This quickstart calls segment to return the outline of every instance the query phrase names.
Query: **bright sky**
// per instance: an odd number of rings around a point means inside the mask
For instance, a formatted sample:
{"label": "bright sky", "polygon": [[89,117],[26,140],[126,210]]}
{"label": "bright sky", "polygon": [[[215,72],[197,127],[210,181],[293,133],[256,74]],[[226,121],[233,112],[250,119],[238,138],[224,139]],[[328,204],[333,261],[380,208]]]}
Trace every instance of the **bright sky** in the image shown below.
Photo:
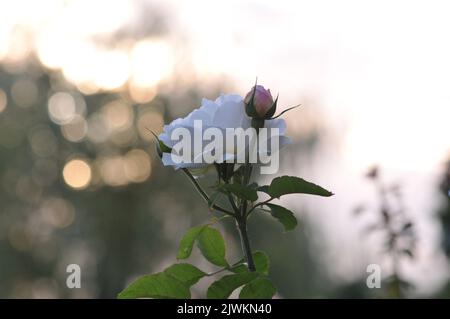
{"label": "bright sky", "polygon": [[[380,261],[372,249],[380,243],[363,243],[357,229],[365,227],[363,221],[358,228],[350,213],[355,204],[366,201],[373,204],[373,190],[361,176],[372,164],[380,164],[389,182],[402,182],[408,211],[417,221],[419,231],[423,239],[418,249],[418,258],[413,267],[406,266],[407,273],[415,279],[417,286],[424,290],[433,289],[448,273],[448,267],[436,251],[439,238],[433,214],[439,204],[435,191],[438,177],[450,153],[450,63],[449,20],[450,4],[445,1],[380,1],[370,2],[356,1],[230,1],[221,3],[204,1],[177,6],[180,23],[189,35],[195,66],[201,74],[227,74],[244,92],[257,75],[261,83],[280,93],[280,104],[286,106],[303,103],[303,108],[320,107],[316,110],[332,133],[320,154],[322,159],[310,172],[296,172],[328,185],[338,194],[331,200],[306,199],[315,218],[320,220],[328,241],[330,273],[341,278],[350,278],[364,266],[353,254],[357,251],[369,261]],[[290,126],[307,125],[300,109],[287,115]],[[306,100],[315,102],[310,105],[304,104]],[[292,206],[300,204],[293,198]]]}
{"label": "bright sky", "polygon": [[[16,0],[0,5],[0,60],[15,59],[34,49],[44,64],[51,68],[61,69],[66,77],[85,92],[94,92],[99,89],[117,89],[128,81],[138,88],[146,89],[154,87],[170,78],[180,60],[187,61],[196,74],[201,77],[226,75],[243,95],[258,76],[260,82],[280,94],[280,104],[286,107],[300,103],[306,108],[316,107],[333,133],[329,138],[329,149],[322,151],[324,160],[311,176],[327,183],[340,195],[325,205],[343,218],[338,221],[325,212],[324,222],[340,226],[337,232],[350,247],[356,237],[342,230],[352,226],[348,213],[359,200],[352,201],[357,188],[363,200],[371,190],[362,188],[361,174],[374,162],[385,168],[392,178],[399,178],[405,182],[406,198],[413,214],[425,220],[422,226],[424,234],[436,245],[436,226],[432,223],[431,214],[436,205],[434,190],[437,176],[450,153],[450,41],[450,3],[446,1],[340,1],[232,0],[220,2],[203,0],[198,1],[92,0]],[[112,33],[122,26],[132,25],[142,3],[162,5],[171,18],[169,37],[162,39],[147,38],[135,43],[126,43],[107,49],[91,41],[93,37]],[[437,263],[433,253],[434,246],[424,248],[421,268]],[[290,113],[287,117],[291,126],[305,125],[301,109]],[[15,24],[29,27],[26,32],[12,30]],[[314,105],[303,104],[312,98]],[[344,270],[353,267],[344,265]]]}
{"label": "bright sky", "polygon": [[447,90],[450,85],[450,42],[444,40],[449,37],[450,23],[448,16],[450,4],[444,1],[380,1],[370,4],[360,1],[229,1],[219,4],[209,1],[200,1],[194,6],[187,2],[178,10],[181,23],[190,30],[196,68],[203,73],[224,73],[231,77],[245,90],[257,75],[261,82],[280,92],[280,99],[286,106],[301,103],[303,97],[313,95],[329,115],[327,119],[341,129],[346,128],[343,153],[352,169],[360,170],[375,162],[394,168],[428,171],[439,169],[438,164],[450,154],[450,124],[450,95]]}

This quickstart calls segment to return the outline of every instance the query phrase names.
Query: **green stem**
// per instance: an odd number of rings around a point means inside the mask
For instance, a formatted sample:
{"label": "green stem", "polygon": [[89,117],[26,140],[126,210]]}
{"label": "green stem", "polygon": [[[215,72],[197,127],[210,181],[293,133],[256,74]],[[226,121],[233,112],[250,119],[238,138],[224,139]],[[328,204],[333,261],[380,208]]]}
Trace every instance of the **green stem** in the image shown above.
{"label": "green stem", "polygon": [[209,273],[206,274],[206,276],[213,276],[224,271],[229,270],[229,268],[224,268],[220,269],[216,271]]}
{"label": "green stem", "polygon": [[[182,170],[186,175],[195,187],[196,189],[208,204],[210,204],[210,200],[208,195],[202,188],[197,181],[192,175],[189,171],[188,169],[184,168]],[[215,204],[211,206],[211,207],[216,210],[224,213],[231,216],[236,216],[231,212]]]}
{"label": "green stem", "polygon": [[241,260],[231,264],[231,265],[217,270],[209,273],[206,273],[206,276],[213,276],[224,271],[234,271],[235,268],[240,266],[244,264],[242,260]]}
{"label": "green stem", "polygon": [[237,207],[235,202],[232,196],[232,194],[231,196],[229,193],[228,198],[235,213],[236,214],[240,213],[239,212],[239,211],[238,207]]}
{"label": "green stem", "polygon": [[247,231],[247,227],[246,220],[244,219],[237,219],[237,225],[239,232],[241,240],[242,247],[249,271],[252,272],[256,271],[256,269],[253,258]]}
{"label": "green stem", "polygon": [[[247,207],[248,203],[245,199],[240,201],[240,205],[238,208],[232,195],[228,195],[228,198],[232,207],[234,211],[234,216],[240,237],[243,252],[247,265],[248,269],[252,272],[256,270],[253,258],[247,231]],[[249,181],[251,173],[251,168],[252,168],[250,164],[246,164],[244,168],[243,184],[247,185]]]}
{"label": "green stem", "polygon": [[[247,266],[250,272],[256,271],[249,239],[247,231],[247,215],[248,201],[243,199],[240,206],[240,211],[236,212],[236,219],[238,230],[240,235],[241,243],[244,255],[247,262]],[[248,185],[251,175],[252,171],[252,167],[250,163],[248,163],[248,158],[246,158],[246,163],[244,168],[243,185]]]}

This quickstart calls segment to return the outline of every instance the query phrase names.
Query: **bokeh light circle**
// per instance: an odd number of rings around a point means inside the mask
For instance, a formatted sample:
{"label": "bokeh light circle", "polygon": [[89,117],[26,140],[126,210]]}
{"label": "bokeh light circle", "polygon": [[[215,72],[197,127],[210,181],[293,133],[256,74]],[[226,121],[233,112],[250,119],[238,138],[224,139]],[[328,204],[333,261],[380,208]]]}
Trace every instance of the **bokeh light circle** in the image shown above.
{"label": "bokeh light circle", "polygon": [[63,169],[63,177],[66,184],[72,188],[77,189],[85,189],[89,184],[92,178],[92,171],[90,166],[85,160],[81,159],[73,159],[66,163]]}

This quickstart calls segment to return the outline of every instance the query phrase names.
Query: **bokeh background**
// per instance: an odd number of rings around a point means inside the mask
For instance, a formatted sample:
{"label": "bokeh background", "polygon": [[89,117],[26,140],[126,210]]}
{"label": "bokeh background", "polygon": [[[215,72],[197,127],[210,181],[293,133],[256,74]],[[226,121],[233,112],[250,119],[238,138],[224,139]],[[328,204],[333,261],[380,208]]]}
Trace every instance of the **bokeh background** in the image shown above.
{"label": "bokeh background", "polygon": [[[157,271],[174,262],[178,242],[185,230],[212,217],[183,174],[162,166],[154,150],[154,141],[148,129],[160,132],[163,124],[199,106],[202,97],[214,99],[220,92],[246,94],[256,79],[279,95],[279,110],[301,103],[302,107],[284,114],[293,143],[283,153],[280,174],[297,175],[319,183],[337,194],[330,199],[295,195],[282,201],[296,213],[301,227],[285,234],[277,223],[258,215],[249,229],[254,248],[266,251],[272,259],[271,276],[278,289],[278,298],[383,297],[383,292],[366,288],[367,264],[381,264],[383,277],[391,276],[392,262],[384,250],[385,233],[369,231],[368,226],[379,218],[379,199],[372,182],[363,176],[371,166],[378,165],[383,183],[394,186],[401,194],[402,211],[413,221],[416,241],[413,258],[403,258],[398,262],[403,279],[412,285],[403,295],[407,297],[449,297],[450,207],[450,54],[450,5],[445,1],[277,1],[235,0],[227,1],[80,0],[0,1],[0,298],[113,298],[136,276]],[[66,288],[66,266],[73,263],[82,266],[82,288]],[[232,224],[225,223],[222,229],[229,244],[228,255],[231,259],[240,257],[239,243]],[[213,269],[196,253],[191,261],[207,270]],[[197,285],[193,296],[201,297],[205,287]],[[202,180],[205,187],[214,180]]]}

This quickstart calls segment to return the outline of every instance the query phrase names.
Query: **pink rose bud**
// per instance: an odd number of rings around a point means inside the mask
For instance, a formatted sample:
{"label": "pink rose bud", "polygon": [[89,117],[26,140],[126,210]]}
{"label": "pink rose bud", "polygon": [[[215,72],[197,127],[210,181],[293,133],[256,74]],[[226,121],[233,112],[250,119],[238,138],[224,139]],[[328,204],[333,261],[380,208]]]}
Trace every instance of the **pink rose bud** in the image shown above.
{"label": "pink rose bud", "polygon": [[[256,111],[256,115],[261,118],[264,118],[269,110],[271,109],[274,103],[273,98],[269,89],[266,90],[263,86],[259,85],[255,85],[247,94],[243,102],[246,104],[247,115],[254,117]],[[252,106],[251,104],[252,97],[254,93],[253,104]],[[256,88],[256,92],[254,92]]]}

